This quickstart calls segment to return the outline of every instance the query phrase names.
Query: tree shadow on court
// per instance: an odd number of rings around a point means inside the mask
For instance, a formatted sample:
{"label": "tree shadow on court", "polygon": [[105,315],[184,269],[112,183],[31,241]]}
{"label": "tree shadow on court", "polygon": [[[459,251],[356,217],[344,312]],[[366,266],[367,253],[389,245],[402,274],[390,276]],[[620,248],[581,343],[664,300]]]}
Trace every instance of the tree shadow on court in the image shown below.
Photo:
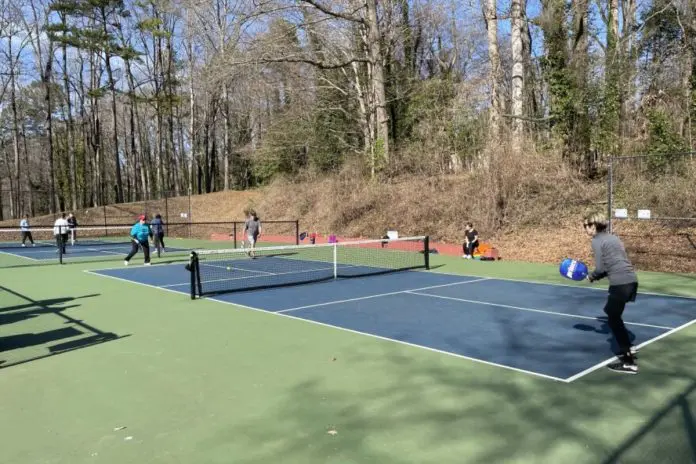
{"label": "tree shadow on court", "polygon": [[549,462],[597,463],[690,462],[696,457],[696,438],[693,415],[696,398],[696,365],[685,362],[685,354],[692,351],[695,334],[668,338],[645,348],[640,374],[632,376],[600,370],[569,384],[545,379],[434,353],[424,353],[401,345],[361,340],[337,353],[326,353],[326,360],[302,360],[316,364],[315,375],[287,387],[254,417],[231,426],[210,437],[210,446],[241,436],[257,445],[256,452],[234,462],[436,462],[440,463]]}
{"label": "tree shadow on court", "polygon": [[[598,322],[601,322],[601,326],[598,328],[595,326],[587,324],[578,324],[572,325],[574,329],[588,332],[592,332],[609,335],[606,340],[610,347],[611,353],[620,354],[619,347],[613,334],[605,318],[598,318]],[[637,336],[627,327],[627,330],[631,344],[633,344]]]}
{"label": "tree shadow on court", "polygon": [[[27,301],[26,303],[0,308],[0,312],[8,312],[29,309],[33,309],[34,311],[39,313],[52,312],[56,310],[64,310],[70,307],[79,306],[77,305],[66,307],[55,308],[56,305],[72,302],[79,299],[91,298],[100,296],[100,294],[90,294],[76,297],[64,297],[40,300],[36,301]],[[5,287],[0,286],[0,290],[5,290]],[[13,294],[17,295],[16,293],[12,292]]]}
{"label": "tree shadow on court", "polygon": [[[68,326],[36,333],[32,332],[0,336],[0,352],[7,352],[24,348],[52,344],[46,347],[47,352],[40,355],[27,358],[21,358],[12,362],[4,360],[0,364],[0,369],[28,362],[90,346],[126,337],[130,335],[120,336],[111,332],[105,332],[83,321],[72,317],[65,312],[69,309],[79,307],[79,303],[65,306],[58,306],[81,299],[99,296],[99,294],[91,294],[75,297],[66,297],[38,300],[34,300],[22,294],[1,285],[0,290],[26,301],[20,304],[3,308],[0,313],[0,325],[15,323],[46,315],[58,316]],[[55,343],[62,340],[66,340],[61,343]]]}

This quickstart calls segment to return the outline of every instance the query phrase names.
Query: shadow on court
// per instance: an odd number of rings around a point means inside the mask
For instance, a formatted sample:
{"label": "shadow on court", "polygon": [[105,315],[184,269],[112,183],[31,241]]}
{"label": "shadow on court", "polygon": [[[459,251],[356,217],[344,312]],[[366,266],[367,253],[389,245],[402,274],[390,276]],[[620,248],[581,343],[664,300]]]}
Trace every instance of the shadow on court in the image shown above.
{"label": "shadow on court", "polygon": [[[0,369],[36,360],[117,339],[126,337],[109,332],[105,332],[81,320],[76,319],[66,314],[66,310],[80,306],[80,304],[73,304],[63,305],[82,299],[96,297],[100,294],[92,294],[75,297],[66,297],[41,300],[34,300],[22,294],[0,285],[0,291],[7,293],[25,302],[0,309],[0,326],[36,320],[41,316],[55,316],[61,320],[61,325],[67,324],[67,327],[54,328],[0,336],[0,352],[7,355],[9,351],[36,348],[30,354],[23,357],[21,353],[12,360],[4,359],[0,361]],[[37,354],[36,350],[45,345],[45,349]],[[55,327],[55,321],[47,323]],[[40,324],[43,328],[46,324]],[[31,325],[32,329],[37,325]]]}
{"label": "shadow on court", "polygon": [[693,414],[696,409],[696,380],[682,393],[678,395],[641,427],[627,440],[616,449],[603,463],[608,464],[615,464],[626,462],[633,457],[640,456],[642,447],[647,443],[654,442],[658,438],[652,435],[662,428],[669,428],[681,422],[681,428],[678,424],[673,431],[674,435],[670,437],[663,436],[659,438],[669,440],[668,446],[678,446],[682,448],[683,458],[682,462],[696,462],[696,419]]}
{"label": "shadow on court", "polygon": [[[598,327],[592,325],[584,324],[576,324],[572,327],[576,329],[587,332],[593,332],[608,335],[607,342],[610,346],[610,350],[615,354],[619,354],[619,348],[614,336],[605,318],[598,318],[602,325]],[[627,331],[629,335],[630,342],[632,343],[636,340],[636,335],[629,329],[627,327]]]}
{"label": "shadow on court", "polygon": [[[602,370],[571,384],[552,382],[519,374],[501,375],[497,368],[455,360],[451,362],[434,356],[413,356],[408,348],[385,344],[376,348],[360,347],[307,360],[315,364],[316,374],[284,388],[282,394],[274,399],[274,406],[245,421],[220,430],[200,445],[221,446],[231,437],[242,434],[258,447],[239,462],[324,462],[330,457],[338,462],[555,462],[594,463],[692,462],[696,456],[696,426],[694,420],[696,401],[696,368],[691,362],[684,366],[684,355],[693,345],[693,336],[661,341],[659,350],[648,346],[640,375],[628,376]],[[263,447],[269,436],[275,437],[273,447]],[[383,374],[371,378],[361,377],[377,370]]]}

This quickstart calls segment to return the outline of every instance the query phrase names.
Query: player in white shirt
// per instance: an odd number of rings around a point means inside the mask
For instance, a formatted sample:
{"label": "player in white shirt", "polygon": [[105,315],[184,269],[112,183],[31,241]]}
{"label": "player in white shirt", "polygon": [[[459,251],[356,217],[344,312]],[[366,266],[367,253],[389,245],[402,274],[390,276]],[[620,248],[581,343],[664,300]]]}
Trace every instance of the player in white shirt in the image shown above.
{"label": "player in white shirt", "polygon": [[32,246],[35,246],[31,232],[29,223],[28,219],[28,215],[24,215],[23,219],[20,222],[20,226],[22,241],[22,247],[26,247],[26,241],[28,238]]}
{"label": "player in white shirt", "polygon": [[66,219],[65,213],[62,213],[60,218],[55,221],[54,226],[53,232],[55,237],[58,248],[58,253],[62,248],[62,253],[65,254],[66,252],[65,246],[68,240],[69,236],[69,225]]}

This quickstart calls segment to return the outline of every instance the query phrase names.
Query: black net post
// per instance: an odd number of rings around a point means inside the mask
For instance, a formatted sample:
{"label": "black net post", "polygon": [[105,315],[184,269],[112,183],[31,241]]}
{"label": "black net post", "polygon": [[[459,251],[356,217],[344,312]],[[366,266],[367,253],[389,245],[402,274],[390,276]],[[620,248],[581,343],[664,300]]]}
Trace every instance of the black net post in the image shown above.
{"label": "black net post", "polygon": [[425,236],[424,241],[424,251],[425,267],[428,271],[430,269],[429,262],[429,257],[430,251],[429,253],[430,248],[429,243],[429,236]]}
{"label": "black net post", "polygon": [[237,249],[237,226],[236,228],[237,222],[235,222],[237,221],[233,222],[233,248]]}
{"label": "black net post", "polygon": [[295,223],[295,244],[298,245],[299,245],[300,242],[299,237],[300,234],[299,229],[299,220],[296,220]]}
{"label": "black net post", "polygon": [[59,227],[59,234],[55,237],[56,239],[56,243],[58,247],[59,264],[63,264],[63,249],[64,245],[63,240],[62,229],[61,231]]}
{"label": "black net post", "polygon": [[189,263],[190,281],[190,296],[192,300],[196,298],[196,292],[199,287],[199,281],[197,277],[198,273],[198,259],[197,255],[195,251],[191,251]]}
{"label": "black net post", "polygon": [[67,230],[65,230],[63,225],[57,227],[58,234],[56,237],[56,243],[58,247],[58,251],[59,261],[60,264],[65,264],[63,259],[66,242],[67,235],[66,234]]}

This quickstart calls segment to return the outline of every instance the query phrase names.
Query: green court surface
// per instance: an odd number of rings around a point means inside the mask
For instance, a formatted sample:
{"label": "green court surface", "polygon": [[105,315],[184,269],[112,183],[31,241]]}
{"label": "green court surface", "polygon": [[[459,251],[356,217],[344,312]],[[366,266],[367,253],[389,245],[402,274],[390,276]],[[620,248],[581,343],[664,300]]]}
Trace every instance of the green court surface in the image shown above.
{"label": "green court surface", "polygon": [[[695,462],[696,456],[696,366],[693,360],[696,343],[696,324],[641,349],[639,375],[627,376],[600,369],[571,383],[562,383],[388,341],[209,300],[192,301],[186,296],[82,272],[122,265],[122,258],[62,265],[29,262],[0,253],[0,464],[60,463],[490,463],[494,462],[571,463]],[[555,266],[507,262],[483,262],[431,255],[432,271],[565,284]],[[642,291],[696,297],[696,275],[640,274]],[[171,247],[214,246],[208,243],[178,240]],[[164,256],[159,261],[185,261],[185,256]]]}

